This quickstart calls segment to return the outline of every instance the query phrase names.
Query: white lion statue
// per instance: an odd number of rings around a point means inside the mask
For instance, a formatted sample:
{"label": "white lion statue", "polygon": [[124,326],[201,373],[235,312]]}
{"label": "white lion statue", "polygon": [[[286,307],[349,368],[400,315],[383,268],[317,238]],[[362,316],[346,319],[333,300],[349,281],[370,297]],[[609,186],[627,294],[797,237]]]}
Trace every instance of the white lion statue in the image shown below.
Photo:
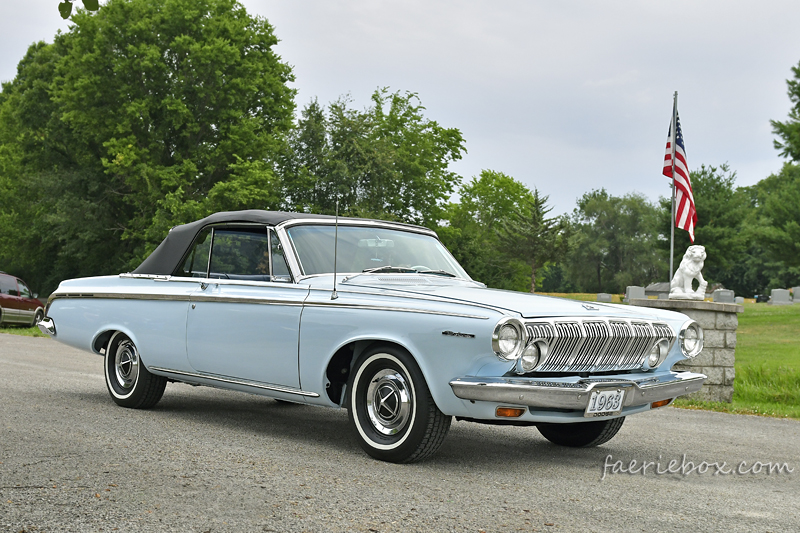
{"label": "white lion statue", "polygon": [[[704,246],[698,245],[693,245],[688,247],[679,267],[670,283],[670,290],[669,299],[704,300],[707,284],[701,273],[707,255]],[[695,292],[692,287],[696,278],[699,284],[698,288]]]}

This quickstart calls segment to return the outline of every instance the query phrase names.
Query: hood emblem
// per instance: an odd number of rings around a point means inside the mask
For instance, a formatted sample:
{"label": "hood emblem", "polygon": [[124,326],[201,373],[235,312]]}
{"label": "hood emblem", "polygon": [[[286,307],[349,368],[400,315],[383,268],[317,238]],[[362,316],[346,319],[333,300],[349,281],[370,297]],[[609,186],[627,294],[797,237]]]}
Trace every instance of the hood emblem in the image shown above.
{"label": "hood emblem", "polygon": [[442,332],[442,335],[455,337],[468,338],[475,338],[474,334],[467,333],[455,332],[448,330]]}
{"label": "hood emblem", "polygon": [[582,307],[587,310],[598,310],[598,308],[593,306],[589,304],[582,304]]}

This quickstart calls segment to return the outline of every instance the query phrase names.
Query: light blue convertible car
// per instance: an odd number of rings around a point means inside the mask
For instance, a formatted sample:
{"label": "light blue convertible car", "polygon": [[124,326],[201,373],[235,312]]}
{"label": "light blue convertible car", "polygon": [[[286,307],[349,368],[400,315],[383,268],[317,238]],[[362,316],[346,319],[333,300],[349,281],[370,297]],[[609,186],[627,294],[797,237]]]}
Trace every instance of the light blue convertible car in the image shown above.
{"label": "light blue convertible car", "polygon": [[478,422],[535,426],[551,442],[577,448],[605,443],[619,431],[626,416],[667,405],[677,396],[700,390],[706,375],[670,370],[677,361],[696,356],[702,350],[702,328],[684,315],[673,312],[617,305],[589,303],[490,289],[471,279],[429,228],[382,221],[254,210],[220,213],[172,229],[158,248],[132,273],[64,281],[50,297],[40,328],[58,341],[103,355],[107,390],[118,405],[134,408],[154,407],[170,381],[219,387],[313,405],[347,408],[353,431],[366,453],[390,462],[412,462],[431,456],[441,444],[453,418]]}

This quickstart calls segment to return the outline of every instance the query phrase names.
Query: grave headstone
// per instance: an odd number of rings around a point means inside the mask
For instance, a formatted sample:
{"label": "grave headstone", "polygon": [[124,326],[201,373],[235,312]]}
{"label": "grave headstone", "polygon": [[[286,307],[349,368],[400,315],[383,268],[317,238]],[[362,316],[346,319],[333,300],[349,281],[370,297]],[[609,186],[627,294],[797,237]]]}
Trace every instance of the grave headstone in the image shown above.
{"label": "grave headstone", "polygon": [[785,289],[773,289],[771,292],[770,305],[787,305],[792,303],[790,296],[789,290]]}
{"label": "grave headstone", "polygon": [[642,299],[646,298],[645,289],[644,287],[636,286],[627,286],[625,296],[625,302],[629,302],[632,299]]}
{"label": "grave headstone", "polygon": [[792,291],[793,293],[793,302],[796,303],[800,303],[800,286],[796,287],[793,287]]}
{"label": "grave headstone", "polygon": [[740,297],[735,297],[735,303],[739,305],[743,305],[744,303],[744,297],[738,296]]}
{"label": "grave headstone", "polygon": [[722,303],[735,303],[735,294],[733,290],[723,289],[718,289],[713,292],[713,302]]}
{"label": "grave headstone", "polygon": [[612,295],[608,293],[598,293],[597,296],[597,302],[604,302],[608,303],[612,302]]}

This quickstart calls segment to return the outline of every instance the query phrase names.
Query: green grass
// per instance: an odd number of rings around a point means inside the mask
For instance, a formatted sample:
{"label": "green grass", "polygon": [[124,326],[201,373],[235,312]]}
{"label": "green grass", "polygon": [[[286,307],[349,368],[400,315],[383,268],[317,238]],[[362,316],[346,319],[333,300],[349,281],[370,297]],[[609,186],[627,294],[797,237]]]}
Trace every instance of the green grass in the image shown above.
{"label": "green grass", "polygon": [[36,337],[47,337],[49,336],[41,332],[37,326],[30,327],[11,325],[5,324],[0,327],[0,333],[5,333],[25,336]]}
{"label": "green grass", "polygon": [[744,303],[745,311],[738,315],[739,325],[737,332],[734,391],[733,403],[703,402],[679,399],[674,404],[679,407],[697,408],[736,413],[752,414],[800,419],[800,305],[773,306],[765,304]]}
{"label": "green grass", "polygon": [[739,315],[739,326],[737,332],[736,360],[738,373],[740,363],[749,366],[763,366],[770,370],[786,369],[800,371],[800,305],[774,306],[763,304],[745,304],[745,311]]}

